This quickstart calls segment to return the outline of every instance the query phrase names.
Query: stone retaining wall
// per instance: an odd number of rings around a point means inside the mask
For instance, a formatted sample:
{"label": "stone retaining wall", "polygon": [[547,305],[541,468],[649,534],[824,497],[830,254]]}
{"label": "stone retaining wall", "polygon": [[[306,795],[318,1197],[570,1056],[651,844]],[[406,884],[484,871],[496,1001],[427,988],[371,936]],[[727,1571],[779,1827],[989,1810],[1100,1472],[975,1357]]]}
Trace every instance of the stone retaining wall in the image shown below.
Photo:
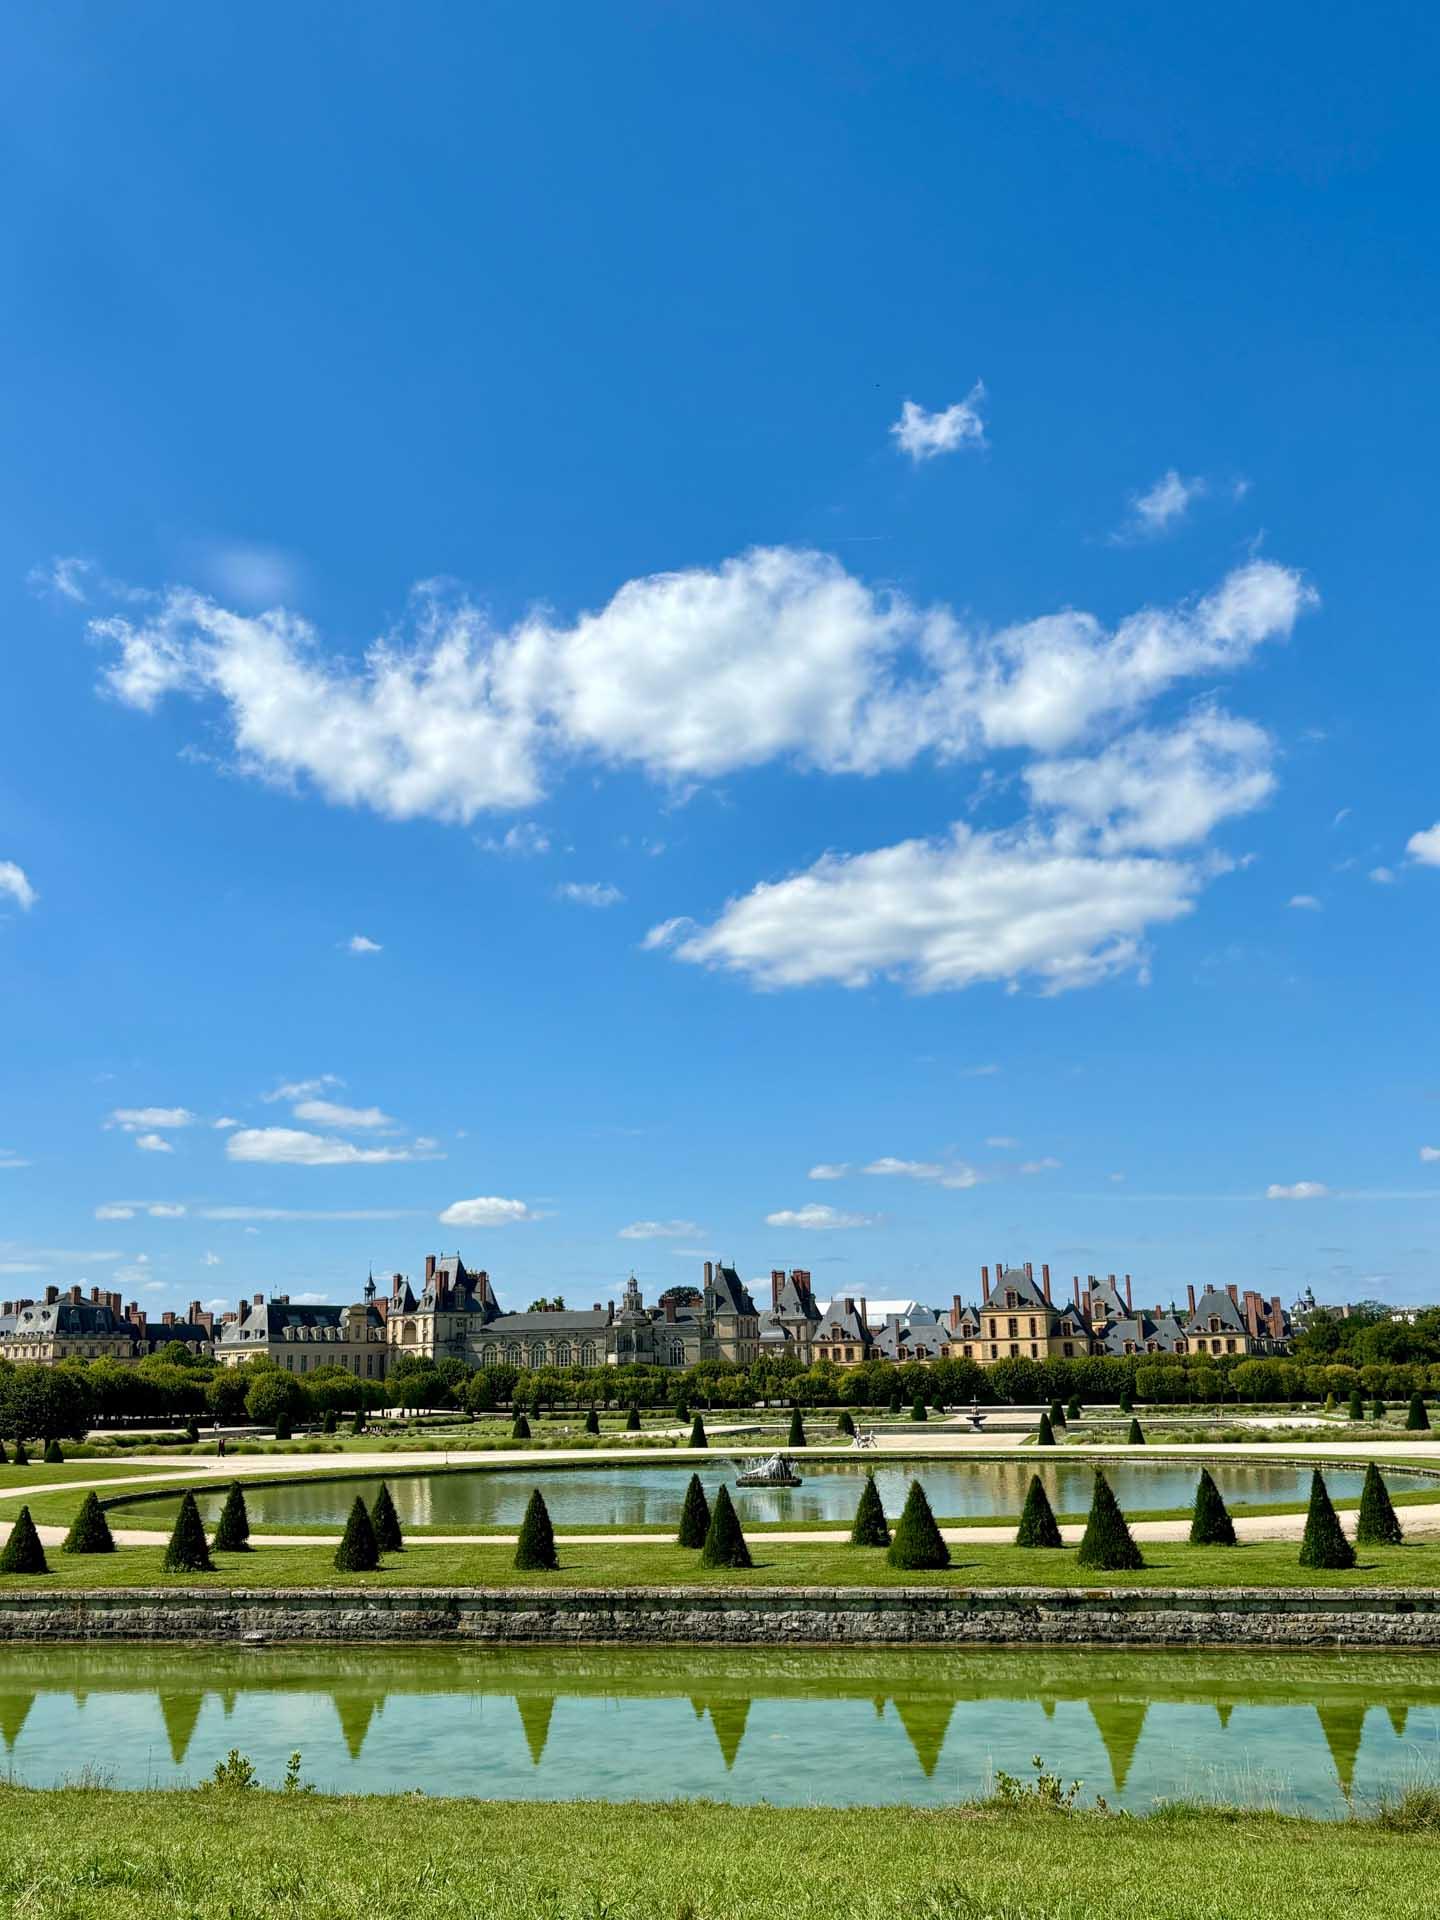
{"label": "stone retaining wall", "polygon": [[0,1642],[163,1641],[183,1643],[336,1642],[612,1643],[777,1645],[987,1644],[1333,1646],[1440,1648],[1440,1590],[1160,1590],[1119,1592],[1091,1589],[938,1590],[890,1589],[648,1590],[606,1591],[475,1590],[103,1591],[0,1594]]}

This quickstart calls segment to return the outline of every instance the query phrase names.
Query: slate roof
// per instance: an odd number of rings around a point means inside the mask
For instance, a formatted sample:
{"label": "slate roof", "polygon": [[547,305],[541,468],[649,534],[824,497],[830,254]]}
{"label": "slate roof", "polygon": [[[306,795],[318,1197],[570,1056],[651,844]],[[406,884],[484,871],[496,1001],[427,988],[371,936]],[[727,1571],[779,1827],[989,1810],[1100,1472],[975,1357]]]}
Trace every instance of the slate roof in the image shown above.
{"label": "slate roof", "polygon": [[839,1340],[860,1342],[868,1339],[868,1329],[861,1321],[858,1306],[847,1308],[845,1301],[836,1299],[832,1301],[829,1308],[815,1330],[815,1339],[820,1340]]}
{"label": "slate roof", "polygon": [[486,1336],[503,1337],[530,1333],[587,1332],[603,1332],[610,1323],[610,1315],[607,1309],[591,1310],[540,1311],[503,1314],[491,1319],[485,1329]]}
{"label": "slate roof", "polygon": [[[64,1337],[141,1337],[139,1328],[114,1312],[108,1305],[83,1301],[78,1303],[64,1299],[51,1303],[36,1302],[0,1319],[0,1337],[46,1339],[58,1335]],[[165,1337],[185,1338],[183,1334],[169,1334]]]}
{"label": "slate roof", "polygon": [[1049,1307],[1038,1284],[1024,1272],[1023,1268],[1011,1268],[998,1275],[984,1310],[1015,1311],[1007,1305],[1005,1295],[1015,1293],[1019,1310],[1046,1312]]}
{"label": "slate roof", "polygon": [[729,1314],[748,1316],[758,1316],[758,1309],[751,1295],[735,1269],[717,1263],[713,1271],[713,1287],[717,1298],[719,1311]]}
{"label": "slate roof", "polygon": [[1243,1334],[1247,1331],[1240,1309],[1224,1289],[1208,1288],[1200,1297],[1194,1312],[1187,1320],[1187,1331],[1195,1334],[1208,1333],[1210,1319],[1219,1319],[1221,1332]]}

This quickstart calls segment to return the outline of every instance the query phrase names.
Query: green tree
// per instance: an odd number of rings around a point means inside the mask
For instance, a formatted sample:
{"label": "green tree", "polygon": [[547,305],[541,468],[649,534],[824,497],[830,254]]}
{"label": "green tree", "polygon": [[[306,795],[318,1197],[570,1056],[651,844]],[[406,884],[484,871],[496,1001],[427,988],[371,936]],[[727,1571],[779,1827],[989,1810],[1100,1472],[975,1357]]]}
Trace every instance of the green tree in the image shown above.
{"label": "green tree", "polygon": [[890,1547],[891,1534],[872,1470],[866,1474],[857,1506],[849,1542],[853,1546],[876,1547]]}
{"label": "green tree", "polygon": [[366,1414],[363,1407],[356,1408],[351,1425],[351,1431],[354,1436],[361,1436],[366,1430]]}
{"label": "green tree", "polygon": [[1353,1421],[1361,1421],[1364,1417],[1364,1410],[1363,1401],[1360,1389],[1357,1385],[1350,1394],[1347,1411],[1349,1419]]}
{"label": "green tree", "polygon": [[248,1551],[250,1530],[247,1508],[241,1484],[236,1481],[231,1484],[221,1513],[213,1543],[214,1551]]}
{"label": "green tree", "polygon": [[1036,1446],[1053,1447],[1056,1443],[1051,1420],[1047,1413],[1041,1412],[1036,1440]]}
{"label": "green tree", "polygon": [[171,1536],[164,1555],[163,1567],[166,1572],[210,1572],[214,1569],[194,1493],[188,1490],[183,1496]]}
{"label": "green tree", "polygon": [[322,1432],[327,1435],[333,1435],[337,1432],[338,1424],[336,1409],[332,1406],[326,1409],[322,1424]]}
{"label": "green tree", "polygon": [[115,1552],[115,1544],[111,1530],[96,1493],[92,1490],[86,1496],[62,1544],[62,1551],[69,1553],[93,1554]]}
{"label": "green tree", "polygon": [[1081,1402],[1076,1398],[1072,1397],[1068,1403],[1066,1410],[1067,1422],[1081,1418],[1082,1413]]}
{"label": "green tree", "polygon": [[1137,1418],[1132,1418],[1128,1429],[1127,1440],[1127,1445],[1145,1445],[1145,1437],[1141,1425]]}
{"label": "green tree", "polygon": [[753,1563],[740,1523],[727,1488],[722,1484],[718,1489],[705,1542],[700,1554],[700,1565],[709,1568],[743,1569],[751,1567]]}
{"label": "green tree", "polygon": [[1356,1557],[1354,1550],[1345,1537],[1321,1474],[1317,1469],[1312,1474],[1312,1484],[1306,1522],[1299,1557],[1299,1565],[1319,1569],[1344,1569],[1354,1566]]}
{"label": "green tree", "polygon": [[1208,1470],[1202,1467],[1197,1485],[1189,1537],[1190,1544],[1200,1546],[1233,1546],[1237,1543],[1233,1522],[1221,1494]]}
{"label": "green tree", "polygon": [[917,1480],[912,1480],[903,1511],[895,1529],[888,1555],[889,1563],[898,1568],[909,1570],[937,1569],[949,1567],[951,1557],[923,1489]]}
{"label": "green tree", "polygon": [[1429,1431],[1430,1423],[1423,1396],[1417,1392],[1411,1395],[1405,1424],[1407,1431]]}
{"label": "green tree", "polygon": [[841,1409],[836,1422],[836,1429],[840,1434],[853,1438],[856,1432],[854,1420],[848,1409]]}
{"label": "green tree", "polygon": [[1370,1546],[1397,1546],[1403,1542],[1403,1531],[1390,1498],[1384,1479],[1375,1463],[1371,1462],[1366,1469],[1357,1519],[1356,1544]]}
{"label": "green tree", "polygon": [[63,1438],[82,1440],[90,1422],[91,1394],[83,1377],[73,1367],[21,1364],[0,1375],[0,1433],[18,1440],[30,1438],[46,1441]]}
{"label": "green tree", "polygon": [[528,1440],[532,1437],[529,1422],[523,1411],[517,1411],[512,1426],[511,1438],[518,1440]]}
{"label": "green tree", "polygon": [[513,1564],[517,1570],[557,1571],[559,1565],[551,1520],[542,1494],[538,1488],[531,1493],[519,1533]]}
{"label": "green tree", "polygon": [[334,1566],[341,1572],[367,1572],[375,1570],[379,1566],[380,1558],[379,1548],[370,1516],[361,1497],[357,1494],[353,1502],[343,1535],[334,1557]]}
{"label": "green tree", "polygon": [[17,1437],[14,1443],[12,1458],[13,1464],[18,1467],[24,1467],[30,1465],[30,1457],[23,1440]]}
{"label": "green tree", "polygon": [[1145,1563],[1104,1475],[1096,1470],[1091,1506],[1084,1535],[1078,1551],[1077,1562],[1082,1567],[1110,1571],[1140,1569]]}
{"label": "green tree", "polygon": [[257,1373],[245,1395],[245,1412],[255,1425],[274,1427],[281,1419],[295,1420],[300,1414],[305,1398],[302,1388],[293,1376],[276,1368],[270,1368]]}
{"label": "green tree", "polygon": [[911,1418],[913,1422],[922,1423],[926,1422],[928,1418],[928,1411],[926,1403],[923,1397],[917,1396],[914,1400],[912,1405]]}
{"label": "green tree", "polygon": [[1015,1544],[1023,1548],[1059,1548],[1063,1544],[1060,1529],[1040,1476],[1032,1474],[1022,1512]]}
{"label": "green tree", "polygon": [[66,1458],[58,1440],[52,1439],[46,1442],[43,1454],[43,1461],[47,1464],[63,1464]]}
{"label": "green tree", "polygon": [[688,1484],[679,1525],[677,1544],[685,1548],[698,1549],[704,1546],[711,1520],[710,1508],[698,1473],[692,1473]]}
{"label": "green tree", "polygon": [[1133,1413],[1133,1401],[1130,1388],[1126,1386],[1121,1389],[1118,1404],[1118,1412],[1127,1415]]}
{"label": "green tree", "polygon": [[403,1550],[403,1539],[399,1519],[387,1484],[383,1480],[370,1511],[371,1522],[379,1550],[382,1554]]}
{"label": "green tree", "polygon": [[800,1406],[796,1405],[792,1410],[787,1444],[790,1449],[804,1449],[808,1443]]}
{"label": "green tree", "polygon": [[697,1411],[693,1421],[687,1444],[692,1449],[708,1449],[708,1439],[704,1421],[702,1415]]}
{"label": "green tree", "polygon": [[1375,1422],[1383,1422],[1387,1416],[1386,1404],[1383,1399],[1376,1397],[1371,1404],[1370,1413],[1370,1419]]}
{"label": "green tree", "polygon": [[16,1519],[4,1548],[0,1553],[0,1573],[34,1574],[50,1572],[43,1549],[27,1505],[23,1505]]}

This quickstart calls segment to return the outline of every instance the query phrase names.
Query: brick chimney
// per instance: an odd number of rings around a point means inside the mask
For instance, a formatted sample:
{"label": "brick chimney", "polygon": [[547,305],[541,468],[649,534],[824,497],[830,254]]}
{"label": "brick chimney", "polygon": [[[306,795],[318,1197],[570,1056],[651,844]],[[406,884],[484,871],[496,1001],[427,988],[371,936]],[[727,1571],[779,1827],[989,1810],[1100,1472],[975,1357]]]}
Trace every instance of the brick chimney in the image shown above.
{"label": "brick chimney", "polygon": [[1278,1341],[1284,1339],[1284,1315],[1280,1296],[1275,1296],[1271,1298],[1268,1316],[1270,1332],[1273,1338]]}
{"label": "brick chimney", "polygon": [[868,1330],[868,1304],[866,1296],[861,1296],[859,1303],[859,1318],[862,1331]]}
{"label": "brick chimney", "polygon": [[1077,1311],[1080,1309],[1081,1301],[1081,1295],[1079,1279],[1079,1275],[1073,1275],[1072,1281],[1074,1304]]}
{"label": "brick chimney", "polygon": [[1196,1294],[1193,1284],[1187,1284],[1187,1293],[1189,1313],[1193,1318],[1196,1311]]}
{"label": "brick chimney", "polygon": [[1131,1277],[1128,1273],[1124,1276],[1124,1283],[1127,1311],[1133,1315],[1133,1307]]}
{"label": "brick chimney", "polygon": [[90,1300],[92,1304],[99,1304],[100,1300],[100,1290],[96,1287],[92,1286],[90,1294]]}
{"label": "brick chimney", "polygon": [[988,1266],[982,1266],[981,1270],[982,1288],[982,1304],[988,1303],[990,1291],[990,1270]]}
{"label": "brick chimney", "polygon": [[72,1285],[68,1291],[68,1295],[69,1299],[72,1304],[80,1304],[83,1296],[83,1289],[78,1285]]}
{"label": "brick chimney", "polygon": [[176,1320],[175,1312],[167,1310],[162,1313],[161,1319],[164,1326],[169,1327],[174,1325]]}
{"label": "brick chimney", "polygon": [[770,1280],[771,1288],[772,1312],[778,1311],[781,1291],[785,1277],[784,1270],[771,1270]]}
{"label": "brick chimney", "polygon": [[146,1331],[147,1323],[147,1311],[132,1303],[129,1317],[135,1324],[142,1334]]}
{"label": "brick chimney", "polygon": [[1052,1304],[1051,1281],[1050,1267],[1047,1263],[1042,1265],[1042,1289],[1047,1305]]}
{"label": "brick chimney", "polygon": [[433,1279],[436,1265],[436,1255],[430,1254],[425,1257],[425,1280],[427,1287]]}
{"label": "brick chimney", "polygon": [[592,1312],[597,1313],[601,1312],[602,1310],[600,1303],[596,1302],[592,1304]]}
{"label": "brick chimney", "polygon": [[1231,1300],[1232,1304],[1239,1306],[1238,1284],[1234,1283],[1227,1283],[1226,1290]]}
{"label": "brick chimney", "polygon": [[403,1274],[395,1273],[392,1277],[392,1298],[397,1299],[401,1296],[404,1284]]}
{"label": "brick chimney", "polygon": [[265,1294],[256,1292],[253,1296],[253,1306],[258,1307],[264,1306],[265,1301]]}
{"label": "brick chimney", "polygon": [[1024,1264],[1024,1272],[1026,1280],[1033,1282],[1033,1267],[1031,1262],[1027,1261]]}
{"label": "brick chimney", "polygon": [[952,1304],[949,1317],[949,1324],[952,1332],[958,1330],[961,1321],[963,1308],[961,1297],[958,1293],[952,1296]]}
{"label": "brick chimney", "polygon": [[1092,1324],[1094,1319],[1092,1294],[1088,1285],[1081,1294],[1081,1309],[1084,1321],[1088,1326]]}
{"label": "brick chimney", "polygon": [[676,1319],[676,1304],[674,1298],[666,1298],[664,1302],[664,1316],[666,1321],[673,1324]]}
{"label": "brick chimney", "polygon": [[1261,1297],[1252,1290],[1246,1289],[1244,1296],[1244,1310],[1247,1333],[1252,1340],[1257,1340],[1260,1336],[1260,1317],[1262,1304]]}
{"label": "brick chimney", "polygon": [[706,1260],[703,1267],[704,1288],[708,1290],[712,1287],[714,1276],[714,1262]]}

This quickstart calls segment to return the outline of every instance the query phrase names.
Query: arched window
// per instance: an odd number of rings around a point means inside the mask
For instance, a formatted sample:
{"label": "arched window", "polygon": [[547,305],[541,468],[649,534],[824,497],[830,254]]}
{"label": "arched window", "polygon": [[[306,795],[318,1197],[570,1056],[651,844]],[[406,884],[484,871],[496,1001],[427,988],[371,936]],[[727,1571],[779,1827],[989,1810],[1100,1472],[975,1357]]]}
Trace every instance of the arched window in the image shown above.
{"label": "arched window", "polygon": [[496,1349],[492,1342],[483,1346],[481,1352],[481,1364],[490,1365],[494,1364],[496,1357]]}
{"label": "arched window", "polygon": [[402,1330],[402,1344],[414,1344],[416,1337],[416,1323],[412,1320],[408,1320],[403,1323]]}
{"label": "arched window", "polygon": [[562,1366],[569,1366],[572,1362],[572,1353],[569,1344],[564,1342],[557,1344],[555,1351],[555,1364]]}
{"label": "arched window", "polygon": [[546,1361],[546,1347],[540,1340],[532,1343],[529,1349],[529,1365],[533,1368],[542,1367]]}
{"label": "arched window", "polygon": [[592,1343],[583,1343],[580,1349],[580,1364],[586,1367],[596,1365],[596,1349]]}

